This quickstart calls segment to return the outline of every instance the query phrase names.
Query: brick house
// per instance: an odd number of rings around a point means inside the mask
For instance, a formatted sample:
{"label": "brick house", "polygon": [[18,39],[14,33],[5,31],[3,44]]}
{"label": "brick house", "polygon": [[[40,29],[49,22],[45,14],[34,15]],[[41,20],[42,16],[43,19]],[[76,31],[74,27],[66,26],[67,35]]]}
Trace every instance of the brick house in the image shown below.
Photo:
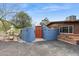
{"label": "brick house", "polygon": [[76,19],[76,16],[72,15],[72,16],[67,17],[65,21],[61,21],[51,22],[48,24],[47,23],[47,27],[52,28],[58,28],[60,33],[60,35],[58,37],[59,40],[67,42],[67,43],[76,44],[76,43],[79,44],[79,20]]}

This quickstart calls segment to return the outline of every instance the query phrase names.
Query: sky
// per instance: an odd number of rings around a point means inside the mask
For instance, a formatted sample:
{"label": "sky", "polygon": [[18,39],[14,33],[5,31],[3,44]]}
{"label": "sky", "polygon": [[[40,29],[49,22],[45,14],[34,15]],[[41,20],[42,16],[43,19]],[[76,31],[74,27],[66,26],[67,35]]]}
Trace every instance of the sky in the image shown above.
{"label": "sky", "polygon": [[[0,4],[0,8],[4,8],[4,9],[12,11],[17,11],[15,10],[20,11],[24,11],[29,14],[29,17],[30,15],[32,19],[32,23],[35,24],[39,24],[41,21],[42,20],[46,17],[50,20],[48,21],[64,21],[66,17],[72,15],[76,15],[79,20],[79,3],[6,3],[8,4],[4,3],[6,4]],[[9,14],[8,18],[11,19],[9,16],[10,16]]]}

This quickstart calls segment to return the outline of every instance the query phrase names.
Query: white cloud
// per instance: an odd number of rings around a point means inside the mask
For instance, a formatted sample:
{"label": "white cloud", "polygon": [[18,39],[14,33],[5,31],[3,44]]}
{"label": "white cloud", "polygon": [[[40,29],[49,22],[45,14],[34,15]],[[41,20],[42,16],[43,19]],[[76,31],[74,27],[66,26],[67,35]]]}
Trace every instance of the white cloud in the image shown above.
{"label": "white cloud", "polygon": [[61,10],[70,9],[72,7],[66,6],[47,6],[41,9],[44,10],[49,10],[54,11]]}
{"label": "white cloud", "polygon": [[53,5],[43,6],[43,7],[39,9],[39,8],[33,11],[38,12],[48,12],[53,11],[66,10],[71,9],[73,7],[69,4],[62,4],[64,5],[59,6],[61,5]]}
{"label": "white cloud", "polygon": [[27,8],[29,4],[19,3],[7,3],[9,4],[5,4],[6,10],[11,11],[11,10],[14,11],[22,11],[20,10],[24,11],[26,8],[26,6]]}

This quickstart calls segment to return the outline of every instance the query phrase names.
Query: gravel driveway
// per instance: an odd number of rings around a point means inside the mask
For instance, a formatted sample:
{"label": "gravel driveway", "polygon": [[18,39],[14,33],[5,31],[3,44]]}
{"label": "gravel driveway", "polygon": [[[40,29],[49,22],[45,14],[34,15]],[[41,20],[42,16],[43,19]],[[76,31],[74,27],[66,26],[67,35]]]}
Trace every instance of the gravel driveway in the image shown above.
{"label": "gravel driveway", "polygon": [[45,41],[33,43],[31,44],[26,43],[12,42],[6,42],[0,41],[0,55],[5,56],[79,56],[79,46],[75,45],[77,46],[73,45],[72,45],[59,41],[49,41],[45,42]]}

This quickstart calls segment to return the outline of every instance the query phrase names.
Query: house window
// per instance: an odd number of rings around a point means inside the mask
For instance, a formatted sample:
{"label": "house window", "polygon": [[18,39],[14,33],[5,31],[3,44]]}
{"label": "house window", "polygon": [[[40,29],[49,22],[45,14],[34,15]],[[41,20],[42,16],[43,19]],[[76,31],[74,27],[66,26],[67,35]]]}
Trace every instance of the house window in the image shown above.
{"label": "house window", "polygon": [[65,27],[60,27],[60,33],[73,33],[73,26],[63,26]]}

